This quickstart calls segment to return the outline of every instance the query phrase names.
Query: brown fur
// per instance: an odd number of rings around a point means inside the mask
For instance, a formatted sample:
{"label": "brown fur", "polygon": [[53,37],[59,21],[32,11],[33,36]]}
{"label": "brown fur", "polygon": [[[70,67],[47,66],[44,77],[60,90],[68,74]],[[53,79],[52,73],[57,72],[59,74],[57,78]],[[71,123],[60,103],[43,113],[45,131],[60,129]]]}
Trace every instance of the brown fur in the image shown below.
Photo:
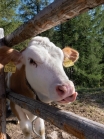
{"label": "brown fur", "polygon": [[27,85],[26,82],[25,70],[25,66],[22,66],[19,71],[17,68],[17,72],[16,70],[15,74],[12,74],[10,80],[10,89],[16,93],[21,94],[27,96],[25,97],[33,98],[34,94],[33,93]]}
{"label": "brown fur", "polygon": [[[10,82],[10,89],[16,93],[21,94],[25,96],[30,98],[34,98],[34,94],[33,93],[27,85],[26,83],[25,70],[25,66],[22,66],[19,71],[18,68],[16,72],[16,73],[11,75]],[[20,118],[18,114],[18,112],[15,108],[15,105],[12,101],[10,105],[11,105],[11,108],[13,112],[15,115],[16,117],[17,115],[17,117],[20,121]],[[25,117],[25,114],[24,115]]]}
{"label": "brown fur", "polygon": [[21,53],[17,51],[6,46],[2,46],[0,49],[0,63],[4,65],[10,62],[10,61],[18,63],[19,61],[19,59],[21,55]]}

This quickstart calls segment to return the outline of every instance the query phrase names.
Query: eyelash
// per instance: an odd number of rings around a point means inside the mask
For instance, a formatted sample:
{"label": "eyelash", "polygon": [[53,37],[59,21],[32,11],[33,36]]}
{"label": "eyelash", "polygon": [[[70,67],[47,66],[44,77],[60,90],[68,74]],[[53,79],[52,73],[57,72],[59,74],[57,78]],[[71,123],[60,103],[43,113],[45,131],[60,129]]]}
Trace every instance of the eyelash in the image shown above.
{"label": "eyelash", "polygon": [[31,58],[29,58],[29,63],[36,66],[37,68],[37,63]]}

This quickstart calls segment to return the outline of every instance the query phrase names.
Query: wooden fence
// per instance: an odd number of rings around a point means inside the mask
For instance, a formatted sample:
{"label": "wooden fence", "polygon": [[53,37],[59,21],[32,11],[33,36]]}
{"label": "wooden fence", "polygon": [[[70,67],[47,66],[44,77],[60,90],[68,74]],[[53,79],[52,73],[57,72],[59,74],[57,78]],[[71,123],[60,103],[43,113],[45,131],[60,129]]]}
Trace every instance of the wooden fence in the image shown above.
{"label": "wooden fence", "polygon": [[[104,3],[104,0],[55,0],[55,2],[54,2],[47,7],[32,19],[28,22],[22,25],[17,29],[9,35],[3,37],[3,29],[0,33],[0,47],[3,47],[3,45],[10,47],[22,42],[27,39],[37,35],[40,33],[45,31],[53,27],[70,19],[82,13],[99,5]],[[104,139],[104,125],[98,123],[79,116],[72,113],[66,112],[50,106],[41,102],[40,102],[33,100],[30,101],[30,99],[23,96],[12,93],[11,93],[7,95],[8,98],[18,104],[24,108],[29,110],[30,111],[34,114],[48,121],[67,132],[79,138],[80,139]],[[6,139],[6,128],[5,130],[6,122],[5,114],[6,102],[5,91],[4,78],[3,67],[4,66],[0,65],[0,139]]]}
{"label": "wooden fence", "polygon": [[47,104],[34,100],[28,98],[21,95],[15,94],[17,93],[10,92],[7,96],[8,98],[20,106],[28,110],[33,113],[33,114],[38,116],[51,123],[63,130],[70,134],[71,134],[79,138],[80,139],[104,139],[104,125],[98,123],[83,117],[77,115],[71,112],[64,111],[57,108],[51,106]]}
{"label": "wooden fence", "polygon": [[[3,66],[4,65],[0,64],[0,139],[6,139],[6,97],[5,88],[4,77]],[[3,29],[0,29],[0,38],[1,40],[4,36],[4,32]]]}

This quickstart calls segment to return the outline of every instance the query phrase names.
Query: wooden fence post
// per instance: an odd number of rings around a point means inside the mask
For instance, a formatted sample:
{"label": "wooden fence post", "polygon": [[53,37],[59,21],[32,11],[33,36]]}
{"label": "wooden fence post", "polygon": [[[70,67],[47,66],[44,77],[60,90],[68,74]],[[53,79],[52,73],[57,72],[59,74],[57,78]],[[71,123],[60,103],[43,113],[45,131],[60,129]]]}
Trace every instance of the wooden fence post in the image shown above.
{"label": "wooden fence post", "polygon": [[[6,139],[6,101],[5,88],[4,77],[3,66],[4,65],[0,64],[0,139]],[[1,40],[4,36],[4,31],[1,27],[0,29],[0,38]],[[2,45],[1,42],[0,45]]]}

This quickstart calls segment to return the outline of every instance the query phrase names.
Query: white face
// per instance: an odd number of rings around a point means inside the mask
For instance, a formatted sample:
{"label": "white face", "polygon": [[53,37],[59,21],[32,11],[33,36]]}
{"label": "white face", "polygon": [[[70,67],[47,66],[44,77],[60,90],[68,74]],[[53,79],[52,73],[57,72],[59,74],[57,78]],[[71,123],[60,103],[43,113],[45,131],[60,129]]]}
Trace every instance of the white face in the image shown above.
{"label": "white face", "polygon": [[28,81],[31,86],[36,92],[40,100],[46,103],[53,102],[51,101],[62,103],[68,103],[74,101],[76,98],[77,94],[75,91],[74,84],[68,78],[65,73],[63,68],[63,64],[64,54],[62,50],[54,45],[54,44],[50,42],[48,38],[42,37],[37,37],[33,38],[28,47],[22,52],[24,64],[25,64],[26,77]]}

